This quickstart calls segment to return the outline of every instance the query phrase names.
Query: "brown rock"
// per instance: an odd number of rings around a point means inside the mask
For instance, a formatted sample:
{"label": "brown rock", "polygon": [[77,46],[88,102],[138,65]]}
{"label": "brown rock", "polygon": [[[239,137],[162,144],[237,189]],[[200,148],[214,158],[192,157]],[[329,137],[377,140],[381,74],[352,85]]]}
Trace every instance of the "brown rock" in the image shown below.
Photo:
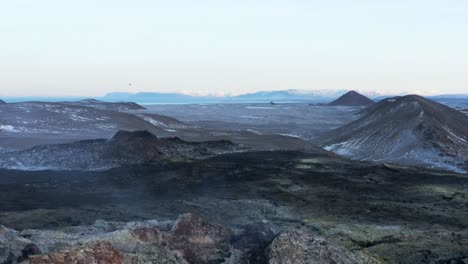
{"label": "brown rock", "polygon": [[323,239],[306,233],[301,231],[293,230],[295,231],[287,231],[279,235],[271,244],[268,251],[269,264],[342,264],[375,263],[369,258],[364,258],[353,255],[352,253],[344,249],[339,249],[329,244]]}
{"label": "brown rock", "polygon": [[158,229],[154,228],[144,227],[140,227],[132,230],[131,231],[132,236],[136,239],[143,242],[153,242],[160,241],[164,238],[162,238],[163,235]]}
{"label": "brown rock", "polygon": [[88,244],[84,246],[66,251],[38,256],[31,256],[27,259],[29,264],[124,264],[124,254],[117,250],[109,243],[100,241]]}
{"label": "brown rock", "polygon": [[184,214],[179,217],[171,230],[172,236],[169,243],[171,248],[181,251],[185,259],[190,263],[198,264],[199,263],[222,263],[230,254],[230,240],[232,236],[231,230],[221,225],[211,223],[198,216],[191,214]]}

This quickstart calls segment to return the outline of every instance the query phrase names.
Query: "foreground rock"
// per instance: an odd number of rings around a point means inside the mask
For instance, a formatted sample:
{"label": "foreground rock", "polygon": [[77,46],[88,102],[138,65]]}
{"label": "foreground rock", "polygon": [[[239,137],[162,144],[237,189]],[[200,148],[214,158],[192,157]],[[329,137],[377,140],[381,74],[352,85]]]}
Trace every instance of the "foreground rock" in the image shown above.
{"label": "foreground rock", "polygon": [[88,245],[57,253],[40,256],[36,257],[32,256],[27,262],[33,264],[61,263],[65,264],[66,263],[87,263],[91,264],[106,263],[124,263],[125,257],[122,253],[115,248],[108,242],[96,242]]}
{"label": "foreground rock", "polygon": [[288,263],[371,263],[369,259],[358,258],[346,250],[337,248],[327,244],[325,240],[316,238],[304,232],[292,231],[284,232],[274,239],[274,233],[265,223],[261,224],[248,226],[245,230],[233,230],[222,225],[209,222],[198,216],[191,214],[183,214],[174,222],[161,222],[153,220],[142,222],[120,223],[114,223],[98,221],[92,226],[86,227],[71,227],[58,230],[25,230],[21,232],[3,227],[0,228],[0,263],[59,264],[85,263],[90,264],[151,263],[165,263],[182,264],[191,263],[198,264],[211,263],[269,263],[273,264]]}
{"label": "foreground rock", "polygon": [[335,264],[358,263],[378,263],[378,262],[368,257],[362,257],[356,256],[346,250],[336,248],[335,246],[331,245],[324,239],[316,236],[312,236],[304,232],[294,230],[296,231],[287,231],[279,235],[272,243],[269,248],[268,254],[269,264],[284,264],[288,263],[301,264]]}
{"label": "foreground rock", "polygon": [[[87,246],[89,242],[106,241],[122,253],[147,258],[158,254],[184,258],[183,252],[191,253],[180,247],[186,239],[193,241],[216,240],[220,246],[219,252],[208,244],[198,247],[190,243],[189,249],[199,252],[201,247],[209,253],[197,254],[198,259],[218,260],[228,255],[230,263],[267,263],[272,242],[282,230],[303,230],[316,242],[316,235],[326,237],[327,245],[346,249],[356,256],[368,255],[384,263],[459,263],[468,256],[468,176],[418,168],[363,163],[322,155],[314,155],[296,152],[245,152],[192,161],[117,168],[106,171],[12,171],[0,170],[0,224],[21,231],[16,236],[14,231],[7,243],[16,248],[10,260],[36,252],[35,247],[26,245],[31,242],[44,255]],[[227,226],[228,241],[196,233],[192,230],[217,230],[220,226],[207,228],[203,221],[191,221],[173,230],[174,222],[150,222],[123,224],[136,219],[176,219],[187,211]],[[131,231],[137,226],[144,226],[141,238],[135,239]],[[175,231],[184,236],[171,239]],[[9,258],[9,250],[5,250],[4,260]],[[309,248],[311,243],[301,243]],[[102,218],[109,222],[95,221]],[[161,235],[162,240],[152,239]],[[224,250],[229,243],[230,251]],[[22,244],[16,247],[10,243]]]}
{"label": "foreground rock", "polygon": [[191,263],[220,263],[230,256],[230,240],[232,236],[232,232],[224,226],[212,224],[201,218],[190,214],[180,216],[172,228],[172,235],[169,240],[170,247],[171,249],[181,251],[185,259]]}

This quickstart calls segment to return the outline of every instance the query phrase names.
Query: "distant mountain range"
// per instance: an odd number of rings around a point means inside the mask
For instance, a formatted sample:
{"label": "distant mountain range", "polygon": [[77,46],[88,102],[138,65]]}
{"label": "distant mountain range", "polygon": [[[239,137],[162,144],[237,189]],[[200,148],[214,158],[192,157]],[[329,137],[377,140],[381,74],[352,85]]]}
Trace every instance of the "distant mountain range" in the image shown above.
{"label": "distant mountain range", "polygon": [[160,103],[245,103],[258,103],[281,102],[303,102],[307,103],[314,102],[328,102],[345,93],[346,93],[346,90],[333,91],[320,90],[320,91],[307,92],[296,90],[286,90],[282,91],[263,91],[233,96],[225,96],[221,97],[209,96],[196,96],[173,93],[150,93],[146,92],[136,93],[110,93],[99,99],[101,100],[110,102],[123,101],[131,101],[143,104]]}
{"label": "distant mountain range", "polygon": [[[95,97],[95,99],[107,102],[135,102],[143,104],[174,103],[268,103],[272,101],[277,102],[293,102],[316,103],[322,103],[329,102],[346,93],[348,90],[319,90],[311,91],[289,90],[283,90],[281,91],[263,91],[233,96],[201,96],[189,95],[178,93],[141,92],[136,93],[118,92],[109,93],[101,97]],[[88,97],[5,97],[4,100],[8,102],[39,101],[53,102],[70,101],[78,101],[88,99]]]}
{"label": "distant mountain range", "polygon": [[[305,91],[290,89],[292,90],[270,91],[262,91],[233,96],[199,96],[176,93],[142,92],[135,93],[119,92],[109,93],[103,96],[93,98],[106,102],[134,102],[142,104],[148,104],[195,103],[264,103],[274,102],[283,103],[328,103],[334,100],[348,92],[348,90],[323,90]],[[90,97],[4,97],[3,100],[7,102],[38,101],[54,102],[69,101],[76,101],[88,99]],[[441,102],[454,99],[459,100],[468,100],[468,94],[445,94],[434,96],[428,96],[426,97]],[[386,98],[394,96],[395,95],[384,95],[374,92],[368,92],[363,94],[376,102]]]}

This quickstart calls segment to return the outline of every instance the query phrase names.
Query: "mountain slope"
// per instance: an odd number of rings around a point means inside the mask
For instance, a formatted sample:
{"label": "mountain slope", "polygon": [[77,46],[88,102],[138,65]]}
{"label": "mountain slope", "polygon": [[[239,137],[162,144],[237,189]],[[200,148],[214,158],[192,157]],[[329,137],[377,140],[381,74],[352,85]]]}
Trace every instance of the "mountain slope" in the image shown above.
{"label": "mountain slope", "polygon": [[43,169],[86,170],[94,170],[105,169],[127,165],[160,162],[170,160],[187,160],[204,158],[218,154],[235,152],[244,149],[240,146],[227,141],[187,142],[177,138],[158,138],[153,134],[147,131],[119,131],[109,140],[102,139],[90,140],[85,140],[67,144],[43,145],[35,147],[25,150],[0,154],[0,168],[34,170]]}
{"label": "mountain slope", "polygon": [[31,135],[45,134],[49,135],[54,134],[60,136],[71,136],[82,140],[81,135],[89,135],[108,136],[113,134],[120,130],[147,130],[155,133],[164,131],[160,126],[165,129],[173,127],[183,127],[185,124],[173,118],[161,115],[139,114],[126,113],[124,111],[137,110],[142,107],[133,103],[109,103],[89,100],[85,101],[60,103],[40,102],[26,102],[18,103],[0,104],[0,134],[6,133],[24,136]]}
{"label": "mountain slope", "polygon": [[31,134],[54,134],[62,136],[67,135],[77,135],[90,134],[107,135],[112,134],[120,130],[148,130],[154,132],[162,131],[162,129],[155,126],[135,115],[116,111],[103,110],[92,107],[62,103],[32,102],[23,102],[0,105],[0,133],[12,133],[24,135]]}
{"label": "mountain slope", "polygon": [[146,108],[136,103],[132,102],[105,102],[94,99],[87,99],[83,100],[70,102],[64,102],[62,103],[73,105],[85,106],[90,107],[96,108],[102,110],[124,111],[141,110],[145,110]]}
{"label": "mountain slope", "polygon": [[334,106],[366,106],[374,104],[375,102],[367,97],[358,93],[354,91],[350,91],[348,92],[332,102],[327,105]]}
{"label": "mountain slope", "polygon": [[367,108],[361,112],[361,118],[349,124],[328,133],[322,140],[324,148],[338,154],[356,159],[393,162],[439,168],[460,172],[466,172],[468,168],[468,117],[460,112],[448,107],[416,95],[411,95],[402,97],[389,98]]}

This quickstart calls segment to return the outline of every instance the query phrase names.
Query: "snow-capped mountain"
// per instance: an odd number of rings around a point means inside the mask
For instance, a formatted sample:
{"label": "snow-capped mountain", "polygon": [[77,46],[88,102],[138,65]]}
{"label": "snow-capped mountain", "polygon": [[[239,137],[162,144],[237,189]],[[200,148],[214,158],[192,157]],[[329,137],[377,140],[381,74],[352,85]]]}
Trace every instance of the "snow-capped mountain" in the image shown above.
{"label": "snow-capped mountain", "polygon": [[363,110],[359,119],[324,135],[322,139],[322,146],[326,149],[341,155],[356,159],[398,163],[412,165],[419,165],[436,168],[440,168],[460,172],[466,172],[468,168],[468,116],[454,109],[416,95],[390,98],[381,101]]}

